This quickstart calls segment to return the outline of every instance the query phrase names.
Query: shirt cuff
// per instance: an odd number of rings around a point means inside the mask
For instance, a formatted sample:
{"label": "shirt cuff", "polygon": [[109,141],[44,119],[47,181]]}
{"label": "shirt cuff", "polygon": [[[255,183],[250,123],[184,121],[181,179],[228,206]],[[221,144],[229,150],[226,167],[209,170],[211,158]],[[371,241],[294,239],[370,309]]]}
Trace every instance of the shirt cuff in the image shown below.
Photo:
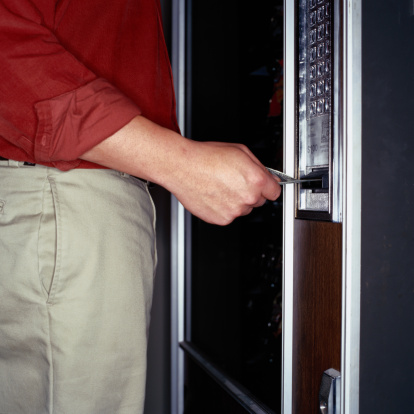
{"label": "shirt cuff", "polygon": [[105,79],[99,78],[76,90],[35,104],[35,108],[38,118],[38,127],[35,139],[34,151],[36,160],[49,163],[62,170],[68,170],[77,166],[80,162],[79,157],[87,151],[112,135],[128,123],[136,116],[141,114],[140,109],[127,97]]}

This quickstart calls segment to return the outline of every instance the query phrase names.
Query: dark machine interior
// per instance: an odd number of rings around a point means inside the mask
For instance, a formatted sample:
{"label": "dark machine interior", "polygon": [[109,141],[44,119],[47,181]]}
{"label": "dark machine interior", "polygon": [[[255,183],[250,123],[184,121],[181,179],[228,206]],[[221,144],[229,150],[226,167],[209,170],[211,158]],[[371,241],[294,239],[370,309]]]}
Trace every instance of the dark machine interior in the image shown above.
{"label": "dark machine interior", "polygon": [[[280,412],[281,386],[282,257],[282,235],[283,195],[275,202],[268,202],[248,216],[238,219],[227,227],[212,226],[192,217],[191,287],[191,342],[204,353],[210,361],[218,366],[274,412]],[[218,140],[245,143],[265,165],[283,171],[283,127],[282,115],[283,93],[283,2],[279,0],[259,0],[252,5],[248,2],[215,0],[208,2],[191,2],[189,28],[191,44],[188,62],[190,75],[188,89],[192,92],[187,98],[187,135],[196,140]],[[187,357],[186,413],[240,412],[223,401],[212,380],[206,378],[199,367]]]}

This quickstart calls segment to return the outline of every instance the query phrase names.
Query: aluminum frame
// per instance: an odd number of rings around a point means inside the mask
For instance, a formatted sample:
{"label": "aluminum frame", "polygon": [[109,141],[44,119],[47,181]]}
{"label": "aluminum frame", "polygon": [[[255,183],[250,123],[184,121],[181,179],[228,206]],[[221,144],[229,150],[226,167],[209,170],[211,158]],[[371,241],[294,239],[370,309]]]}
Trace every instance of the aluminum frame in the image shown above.
{"label": "aluminum frame", "polygon": [[[343,166],[347,173],[343,175],[343,259],[341,372],[343,380],[341,384],[341,414],[357,414],[359,410],[359,358],[360,324],[361,198],[361,3],[355,0],[343,0],[343,41],[344,77],[343,81],[344,141]],[[171,256],[171,356],[172,360],[171,373],[171,414],[179,414],[183,412],[183,387],[184,383],[183,352],[178,345],[184,338],[185,245],[186,221],[185,210],[173,196],[171,206]],[[294,238],[293,227],[295,211],[294,189],[286,186],[284,197],[284,271],[283,290],[284,298],[283,321],[282,414],[292,414],[292,400],[293,288],[293,252]],[[284,50],[285,73],[291,76],[285,76],[284,93],[284,169],[287,174],[295,175],[295,72],[295,3],[285,0],[284,34]],[[180,126],[184,132],[185,96],[185,0],[172,0],[173,12],[173,37],[172,60],[177,98],[177,111]]]}
{"label": "aluminum frame", "polygon": [[360,315],[361,263],[361,170],[362,160],[361,156],[362,142],[361,122],[362,106],[361,55],[362,51],[361,2],[354,0],[343,0],[344,32],[344,77],[343,81],[344,95],[343,99],[344,117],[344,145],[343,160],[346,173],[343,177],[343,229],[342,310],[341,373],[343,379],[341,383],[341,414],[359,414]]}
{"label": "aluminum frame", "polygon": [[[284,186],[284,193],[283,258],[283,293],[282,366],[282,392],[281,413],[286,414],[292,414],[292,385],[293,379],[292,375],[293,355],[293,266],[295,203],[295,195],[294,186]],[[296,92],[295,88],[296,70],[295,57],[296,53],[295,30],[295,1],[284,0],[284,110],[283,130],[284,136],[284,169],[287,175],[295,176],[296,118]]]}
{"label": "aluminum frame", "polygon": [[[184,340],[185,330],[185,233],[186,212],[184,208],[172,194],[171,199],[171,353],[170,395],[171,414],[182,414],[184,410],[184,355],[179,346],[180,342]],[[186,64],[186,0],[172,0],[172,67],[176,97],[178,123],[182,133],[185,133],[185,104],[186,90],[185,86]]]}
{"label": "aluminum frame", "polygon": [[[341,414],[359,414],[360,313],[361,245],[361,148],[362,144],[361,129],[361,46],[362,42],[361,19],[361,2],[354,0],[343,0],[342,5],[343,27],[343,53],[342,102],[343,116],[341,120],[343,129],[343,140],[342,169],[347,173],[342,174],[342,213],[343,226],[342,255],[343,259],[342,270],[341,375]],[[292,366],[293,322],[292,318],[293,308],[293,259],[295,207],[293,189],[286,186],[284,197],[284,265],[283,292],[284,296],[283,325],[282,414],[292,414]],[[284,50],[285,73],[290,75],[285,77],[284,94],[284,167],[287,174],[294,175],[295,169],[296,91],[295,86],[296,73],[295,56],[295,5],[291,1],[285,0],[285,30]]]}

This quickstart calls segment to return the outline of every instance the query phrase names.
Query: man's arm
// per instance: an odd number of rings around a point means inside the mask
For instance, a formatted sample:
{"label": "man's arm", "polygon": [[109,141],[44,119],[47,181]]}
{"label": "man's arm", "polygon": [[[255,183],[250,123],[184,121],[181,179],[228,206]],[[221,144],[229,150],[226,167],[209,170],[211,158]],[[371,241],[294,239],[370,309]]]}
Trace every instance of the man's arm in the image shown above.
{"label": "man's arm", "polygon": [[[14,147],[19,155],[18,159],[35,163],[51,163],[54,167],[65,170],[79,166],[79,156],[123,127],[141,112],[140,108],[114,85],[96,74],[84,64],[84,59],[78,59],[59,40],[54,30],[56,8],[66,1],[1,0],[0,5],[0,83],[0,148],[3,156],[10,157],[3,151]],[[99,0],[87,3],[99,4]],[[87,6],[91,15],[91,6]]]}
{"label": "man's arm", "polygon": [[107,167],[131,174],[161,185],[174,194],[181,203],[192,213],[207,222],[222,225],[230,224],[237,216],[249,214],[254,207],[260,206],[267,200],[275,200],[280,194],[280,187],[275,179],[244,145],[213,142],[200,142],[189,140],[170,130],[163,128],[141,116],[137,116],[129,123],[113,135],[83,154],[81,158]]}

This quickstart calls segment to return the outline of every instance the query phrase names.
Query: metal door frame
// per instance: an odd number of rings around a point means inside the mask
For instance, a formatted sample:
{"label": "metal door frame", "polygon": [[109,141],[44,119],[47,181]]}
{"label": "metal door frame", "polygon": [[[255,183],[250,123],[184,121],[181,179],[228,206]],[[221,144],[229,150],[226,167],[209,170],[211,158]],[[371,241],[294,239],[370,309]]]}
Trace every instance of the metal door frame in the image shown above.
{"label": "metal door frame", "polygon": [[361,2],[356,0],[346,0],[343,5],[344,27],[344,90],[343,97],[344,119],[343,123],[344,135],[343,159],[344,163],[343,186],[343,260],[342,283],[342,334],[341,357],[341,414],[359,414],[359,373],[360,351],[360,298],[361,276],[361,172],[362,132],[361,120],[362,106],[362,94],[361,69],[362,57]]}
{"label": "metal door frame", "polygon": [[[171,354],[171,372],[170,376],[171,384],[171,414],[182,414],[184,410],[184,354],[179,345],[184,339],[185,333],[185,274],[186,268],[185,264],[186,256],[185,252],[186,240],[186,210],[172,194],[171,199]],[[172,56],[171,60],[174,79],[178,123],[182,133],[185,134],[186,78],[186,0],[172,0]]]}
{"label": "metal door frame", "polygon": [[[343,0],[344,35],[343,33],[344,51],[343,107],[344,113],[343,123],[344,133],[343,164],[344,168],[343,181],[343,254],[341,376],[341,414],[357,414],[359,410],[359,352],[360,330],[360,256],[361,234],[361,2],[354,0]],[[185,314],[185,276],[186,214],[184,209],[174,196],[171,202],[171,414],[182,414],[184,405],[184,375],[183,352],[179,347],[179,343],[184,340]],[[293,304],[293,229],[295,205],[293,188],[286,186],[284,197],[284,273],[283,292],[284,298],[283,325],[282,414],[292,414],[292,350],[293,328],[292,324]],[[284,9],[285,44],[284,59],[285,70],[284,101],[284,142],[285,172],[294,176],[295,166],[295,12],[294,2],[285,0]],[[177,108],[179,124],[184,134],[185,90],[186,0],[172,0],[173,21],[172,26],[172,62],[177,100]]]}
{"label": "metal door frame", "polygon": [[[284,186],[284,191],[283,260],[284,265],[283,274],[283,288],[282,357],[282,402],[281,413],[286,414],[292,413],[292,400],[293,380],[292,376],[293,354],[293,304],[294,288],[293,284],[294,242],[295,198],[294,186]],[[284,0],[284,100],[284,123],[283,127],[284,139],[284,169],[287,175],[295,176],[296,119],[295,81],[296,77],[295,49],[295,1]]]}
{"label": "metal door frame", "polygon": [[[354,0],[343,0],[343,54],[342,58],[344,71],[343,86],[343,167],[342,198],[343,202],[342,279],[342,305],[341,360],[341,414],[357,414],[359,410],[359,354],[360,332],[360,305],[361,219],[361,43],[361,2]],[[292,369],[293,357],[292,353],[293,337],[293,271],[294,217],[295,204],[293,188],[286,187],[284,197],[284,241],[283,318],[282,414],[292,414]],[[284,88],[284,158],[285,172],[293,176],[295,172],[296,93],[295,88],[296,69],[295,54],[295,2],[284,0],[284,25],[285,29],[284,50],[285,83]]]}

